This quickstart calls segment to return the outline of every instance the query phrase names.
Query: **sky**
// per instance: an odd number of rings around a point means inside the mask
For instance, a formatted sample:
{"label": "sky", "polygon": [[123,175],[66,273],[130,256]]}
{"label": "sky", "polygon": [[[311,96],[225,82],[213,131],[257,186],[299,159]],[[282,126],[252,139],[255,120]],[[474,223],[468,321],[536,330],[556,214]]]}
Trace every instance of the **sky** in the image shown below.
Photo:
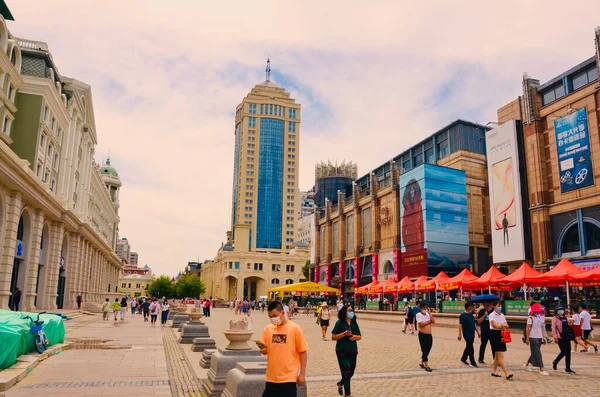
{"label": "sky", "polygon": [[190,261],[214,258],[230,226],[233,167],[235,108],[254,86],[264,81],[266,57],[271,58],[271,79],[285,88],[302,106],[300,142],[300,190],[308,190],[314,185],[314,167],[317,162],[351,160],[358,164],[360,177],[458,118],[485,124],[497,120],[496,110],[520,95],[523,72],[543,83],[594,55],[594,28],[599,25],[600,3],[596,0],[578,1],[575,8],[562,1],[505,0],[501,2],[463,1],[325,1],[220,2],[188,1],[6,0],[16,20],[7,24],[13,36],[47,42],[60,74],[91,84],[98,142],[95,161],[102,162],[110,150],[111,162],[117,169],[123,182],[120,197],[120,237],[126,237],[139,256],[141,265],[148,264],[157,275],[174,275]]}

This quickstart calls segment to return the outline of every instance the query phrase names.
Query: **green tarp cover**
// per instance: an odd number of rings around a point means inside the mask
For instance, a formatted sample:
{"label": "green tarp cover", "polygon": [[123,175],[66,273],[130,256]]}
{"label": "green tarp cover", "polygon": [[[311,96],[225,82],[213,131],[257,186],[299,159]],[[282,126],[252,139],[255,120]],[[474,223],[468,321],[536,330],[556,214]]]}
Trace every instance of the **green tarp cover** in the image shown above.
{"label": "green tarp cover", "polygon": [[[19,312],[0,310],[0,370],[8,368],[16,362],[18,356],[35,351],[34,340],[34,336],[30,331],[32,323],[23,317],[27,316],[31,317],[35,320],[38,313]],[[51,345],[64,342],[65,330],[63,319],[57,315],[51,314],[42,314],[39,319],[44,322],[43,329]]]}

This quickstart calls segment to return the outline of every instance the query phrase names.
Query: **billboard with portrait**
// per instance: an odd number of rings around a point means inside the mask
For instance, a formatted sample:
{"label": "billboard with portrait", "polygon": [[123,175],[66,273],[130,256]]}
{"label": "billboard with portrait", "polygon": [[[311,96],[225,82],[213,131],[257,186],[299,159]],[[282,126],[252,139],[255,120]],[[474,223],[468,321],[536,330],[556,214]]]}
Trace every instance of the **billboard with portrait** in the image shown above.
{"label": "billboard with portrait", "polygon": [[524,234],[523,229],[523,214],[520,184],[519,164],[516,122],[511,120],[487,132],[486,137],[486,143],[490,197],[491,225],[493,263],[500,263],[525,260]]}
{"label": "billboard with portrait", "polygon": [[586,108],[582,108],[566,116],[554,121],[558,159],[561,192],[564,193],[585,187],[595,184],[591,159],[589,133],[588,129]]}
{"label": "billboard with portrait", "polygon": [[430,164],[424,164],[401,175],[400,180],[401,249],[400,262],[400,276],[417,277],[421,275],[436,275],[441,269],[452,275],[466,267],[469,257],[468,214],[466,188],[466,177],[464,171]]}

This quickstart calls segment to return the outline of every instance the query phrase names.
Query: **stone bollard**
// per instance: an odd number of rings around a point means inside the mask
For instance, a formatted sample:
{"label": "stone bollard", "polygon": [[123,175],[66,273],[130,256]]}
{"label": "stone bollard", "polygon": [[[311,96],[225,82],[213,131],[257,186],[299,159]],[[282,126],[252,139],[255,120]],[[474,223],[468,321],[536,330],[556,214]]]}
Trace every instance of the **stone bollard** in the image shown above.
{"label": "stone bollard", "polygon": [[[221,397],[261,397],[265,389],[266,363],[260,362],[238,362],[235,368],[229,371],[227,375],[226,386]],[[303,387],[298,387],[296,397],[307,397],[307,389],[304,385]]]}
{"label": "stone bollard", "polygon": [[190,321],[181,325],[181,334],[178,339],[180,343],[184,344],[188,344],[192,343],[195,338],[209,338],[208,326],[201,322],[201,319],[203,315],[202,312],[198,312],[195,308],[189,313]]}
{"label": "stone bollard", "polygon": [[167,320],[173,320],[173,318],[179,311],[177,307],[173,306],[172,306],[169,311],[168,315]]}
{"label": "stone bollard", "polygon": [[182,324],[186,323],[190,321],[190,317],[189,316],[186,312],[186,308],[181,306],[180,305],[179,311],[178,313],[174,315],[172,323],[172,328],[180,328]]}
{"label": "stone bollard", "polygon": [[205,349],[202,353],[202,358],[199,363],[200,367],[204,369],[210,369],[211,365],[211,358],[213,354],[217,352],[217,351],[216,347],[212,349]]}
{"label": "stone bollard", "polygon": [[261,362],[266,363],[266,358],[257,350],[250,347],[247,342],[251,338],[253,331],[247,329],[247,323],[243,320],[239,321],[230,321],[230,327],[223,332],[230,343],[224,350],[220,348],[211,355],[211,364],[207,379],[203,384],[203,388],[202,392],[208,397],[220,397],[224,389],[227,378],[227,373],[232,369],[236,367],[237,362]]}

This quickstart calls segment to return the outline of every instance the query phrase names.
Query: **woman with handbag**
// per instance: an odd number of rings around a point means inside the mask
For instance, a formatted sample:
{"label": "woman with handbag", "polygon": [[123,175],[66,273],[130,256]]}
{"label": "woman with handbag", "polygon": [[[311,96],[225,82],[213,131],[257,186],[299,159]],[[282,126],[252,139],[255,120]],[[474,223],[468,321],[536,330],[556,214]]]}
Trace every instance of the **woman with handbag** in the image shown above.
{"label": "woman with handbag", "polygon": [[497,374],[497,369],[499,365],[504,373],[507,380],[511,380],[513,378],[513,374],[509,374],[504,359],[504,354],[507,350],[506,343],[511,342],[511,338],[508,324],[505,317],[502,313],[502,303],[496,300],[493,304],[494,311],[489,315],[490,327],[490,341],[495,354],[493,365],[492,377],[501,377],[501,375]]}

